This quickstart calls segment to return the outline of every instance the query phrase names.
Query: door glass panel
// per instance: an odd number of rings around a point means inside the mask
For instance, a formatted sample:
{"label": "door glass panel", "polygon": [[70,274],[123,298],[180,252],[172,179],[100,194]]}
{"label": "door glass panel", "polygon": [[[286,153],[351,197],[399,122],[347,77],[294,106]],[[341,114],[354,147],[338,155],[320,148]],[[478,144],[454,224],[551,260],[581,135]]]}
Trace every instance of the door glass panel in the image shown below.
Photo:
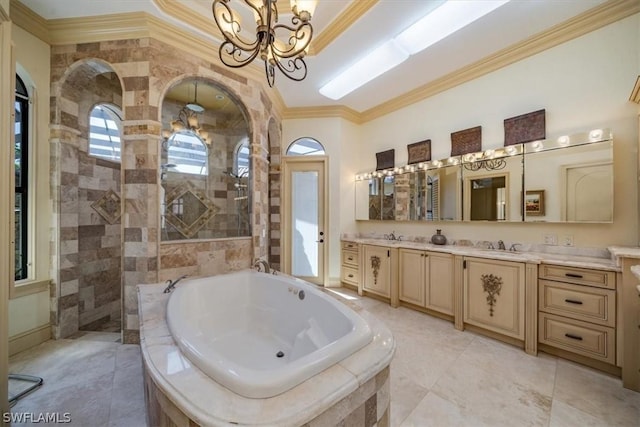
{"label": "door glass panel", "polygon": [[319,174],[315,171],[307,171],[303,172],[292,172],[292,213],[293,225],[292,248],[292,276],[317,277],[319,268],[318,252],[319,228],[318,188]]}

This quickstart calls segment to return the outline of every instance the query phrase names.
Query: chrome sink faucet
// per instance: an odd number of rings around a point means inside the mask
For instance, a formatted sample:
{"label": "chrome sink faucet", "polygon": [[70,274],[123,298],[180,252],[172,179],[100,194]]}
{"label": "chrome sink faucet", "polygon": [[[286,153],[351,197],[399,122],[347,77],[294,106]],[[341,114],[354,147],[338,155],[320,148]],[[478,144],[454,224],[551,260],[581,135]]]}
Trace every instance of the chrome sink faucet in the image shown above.
{"label": "chrome sink faucet", "polygon": [[504,242],[502,240],[498,240],[498,249],[501,250],[506,250],[506,248]]}
{"label": "chrome sink faucet", "polygon": [[266,273],[270,273],[271,269],[269,264],[266,260],[262,259],[257,259],[254,261],[253,268],[254,268],[258,271],[263,271]]}
{"label": "chrome sink faucet", "polygon": [[393,231],[389,234],[384,234],[384,238],[387,240],[394,240],[401,241],[403,236],[399,235],[400,236],[396,236],[394,231]]}
{"label": "chrome sink faucet", "polygon": [[179,281],[188,277],[190,276],[186,275],[183,275],[172,281],[173,280],[167,280],[167,282],[165,282],[169,285],[164,289],[163,293],[169,293],[172,291]]}
{"label": "chrome sink faucet", "polygon": [[510,247],[509,251],[515,252],[517,251],[517,247],[522,245],[518,243],[513,243]]}

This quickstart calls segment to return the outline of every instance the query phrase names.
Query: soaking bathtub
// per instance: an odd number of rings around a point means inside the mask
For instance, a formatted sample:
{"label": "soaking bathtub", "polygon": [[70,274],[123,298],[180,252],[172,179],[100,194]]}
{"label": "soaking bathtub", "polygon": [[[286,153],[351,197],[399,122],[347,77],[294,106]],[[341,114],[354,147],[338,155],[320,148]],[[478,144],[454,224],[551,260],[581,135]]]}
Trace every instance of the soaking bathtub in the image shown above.
{"label": "soaking bathtub", "polygon": [[269,398],[283,393],[346,358],[371,342],[372,332],[367,322],[354,311],[309,283],[284,275],[275,275],[249,270],[239,272],[181,282],[172,293],[167,304],[166,319],[170,332],[181,351],[193,364],[212,379],[235,393],[248,398]]}

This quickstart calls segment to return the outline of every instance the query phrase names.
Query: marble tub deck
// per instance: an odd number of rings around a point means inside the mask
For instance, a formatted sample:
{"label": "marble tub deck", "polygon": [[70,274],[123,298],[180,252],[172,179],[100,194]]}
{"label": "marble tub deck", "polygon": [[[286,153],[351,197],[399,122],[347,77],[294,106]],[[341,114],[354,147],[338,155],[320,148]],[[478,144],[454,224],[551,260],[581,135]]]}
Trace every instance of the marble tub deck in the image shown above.
{"label": "marble tub deck", "polygon": [[[490,426],[494,427],[533,426],[571,427],[596,426],[638,427],[640,418],[640,394],[623,388],[620,379],[580,365],[542,353],[537,357],[529,356],[521,350],[468,331],[456,331],[451,323],[402,307],[397,309],[373,299],[360,297],[354,292],[340,288],[336,290],[356,304],[361,305],[386,323],[396,339],[396,353],[391,364],[391,426],[409,427],[436,426]],[[10,360],[10,372],[40,375],[46,379],[44,386],[22,400],[13,408],[13,412],[73,412],[71,425],[84,427],[119,426],[136,427],[146,425],[139,346],[79,340],[61,340],[48,342],[14,356]]]}

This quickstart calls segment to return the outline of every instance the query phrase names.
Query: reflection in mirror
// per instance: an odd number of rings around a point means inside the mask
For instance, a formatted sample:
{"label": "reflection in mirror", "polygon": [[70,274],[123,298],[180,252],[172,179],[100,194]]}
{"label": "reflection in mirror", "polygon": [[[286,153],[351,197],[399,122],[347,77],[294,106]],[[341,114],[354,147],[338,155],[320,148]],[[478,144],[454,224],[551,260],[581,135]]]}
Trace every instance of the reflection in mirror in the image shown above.
{"label": "reflection in mirror", "polygon": [[521,195],[523,186],[523,155],[516,155],[477,161],[463,164],[464,188],[465,199],[464,204],[464,220],[503,221],[522,221],[522,199]]}
{"label": "reflection in mirror", "polygon": [[355,195],[356,199],[355,208],[355,220],[369,220],[369,192],[370,180],[355,180]]}
{"label": "reflection in mirror", "polygon": [[223,238],[251,235],[249,204],[250,167],[249,156],[249,128],[243,112],[230,95],[220,87],[202,80],[187,79],[177,84],[168,91],[162,103],[163,145],[161,156],[161,241],[192,239]]}
{"label": "reflection in mirror", "polygon": [[375,177],[363,182],[368,182],[368,219],[377,220],[391,220],[395,219],[395,193],[394,188],[395,178],[392,176],[386,176],[382,177]]}
{"label": "reflection in mirror", "polygon": [[[461,177],[459,164],[428,170],[421,170],[396,176],[396,219],[421,220],[433,221],[460,220],[460,189]],[[404,195],[405,191],[407,194],[406,203]]]}
{"label": "reflection in mirror", "polygon": [[525,221],[564,222],[613,222],[613,153],[612,140],[601,142],[565,147],[544,151],[533,151],[525,153]]}

